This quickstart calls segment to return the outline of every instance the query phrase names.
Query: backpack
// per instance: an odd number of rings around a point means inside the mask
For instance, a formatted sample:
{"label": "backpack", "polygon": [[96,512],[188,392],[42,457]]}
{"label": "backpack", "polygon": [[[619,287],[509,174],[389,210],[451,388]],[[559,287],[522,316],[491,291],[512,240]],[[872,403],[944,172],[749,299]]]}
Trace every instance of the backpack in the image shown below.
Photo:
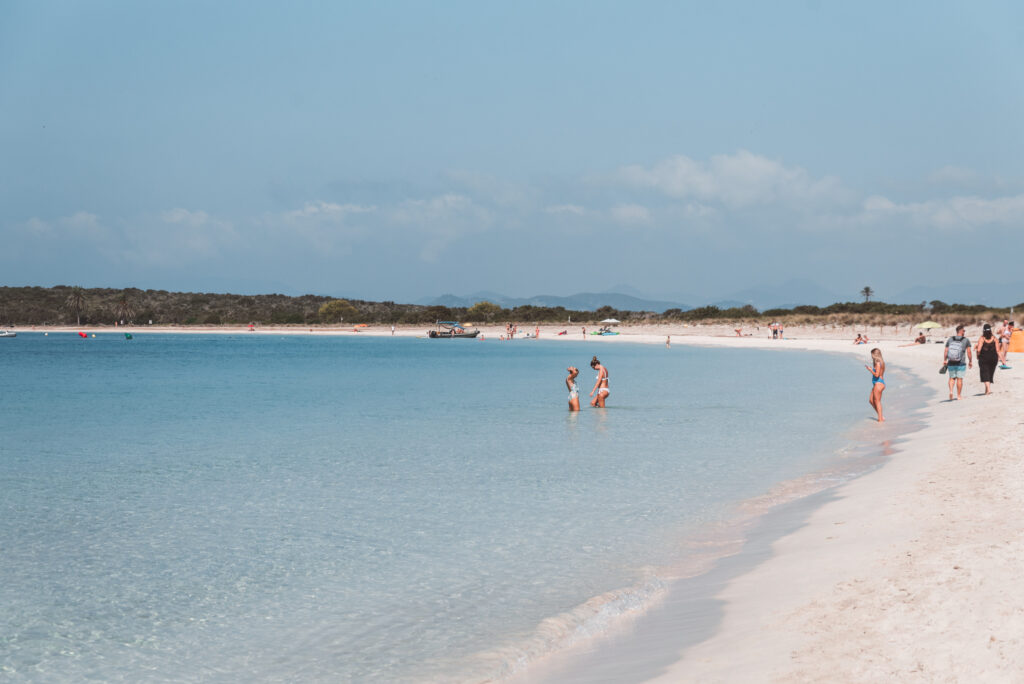
{"label": "backpack", "polygon": [[947,361],[948,365],[963,365],[965,348],[965,338],[961,336],[955,336],[950,338],[947,344],[948,349],[947,356]]}

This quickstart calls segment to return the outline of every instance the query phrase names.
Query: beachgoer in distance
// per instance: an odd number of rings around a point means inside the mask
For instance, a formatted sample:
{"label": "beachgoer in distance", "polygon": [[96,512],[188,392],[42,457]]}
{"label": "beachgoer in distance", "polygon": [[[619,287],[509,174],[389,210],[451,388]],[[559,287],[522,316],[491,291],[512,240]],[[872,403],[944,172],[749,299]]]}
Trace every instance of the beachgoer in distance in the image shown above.
{"label": "beachgoer in distance", "polygon": [[609,375],[606,367],[602,366],[596,355],[591,360],[590,367],[597,371],[597,376],[594,388],[590,394],[592,398],[590,406],[604,408],[606,399],[610,392],[609,387]]}
{"label": "beachgoer in distance", "polygon": [[954,336],[947,339],[944,351],[944,364],[946,364],[948,373],[949,399],[953,400],[954,385],[956,389],[956,400],[962,399],[963,380],[966,374],[966,369],[973,366],[973,359],[971,345],[969,339],[964,336],[965,325],[958,325]]}
{"label": "beachgoer in distance", "polygon": [[899,345],[901,347],[906,347],[926,344],[926,339],[925,334],[922,332],[918,334],[918,335],[913,342],[907,344]]}
{"label": "beachgoer in distance", "polygon": [[858,333],[856,338],[855,339],[853,344],[858,345],[862,344],[864,343],[862,337],[860,333]]}
{"label": "beachgoer in distance", "polygon": [[980,380],[985,386],[985,395],[991,394],[991,384],[994,378],[994,372],[999,361],[999,342],[992,332],[991,324],[986,323],[983,327],[982,337],[980,337],[975,348],[979,365]]}
{"label": "beachgoer in distance", "polygon": [[670,348],[671,344],[671,340],[670,335],[666,337],[666,348]]}
{"label": "beachgoer in distance", "polygon": [[540,333],[539,325],[535,327],[535,339],[539,338],[539,331]]}
{"label": "beachgoer in distance", "polygon": [[884,422],[881,400],[885,385],[884,377],[885,369],[885,364],[880,349],[875,348],[870,351],[873,362],[872,366],[864,365],[873,375],[871,392],[869,396],[869,404],[876,410],[878,422]]}
{"label": "beachgoer in distance", "polygon": [[579,369],[571,365],[567,370],[569,374],[565,381],[567,388],[569,392],[568,397],[569,411],[579,411],[580,407],[578,398],[579,392],[579,388],[576,379],[579,373]]}
{"label": "beachgoer in distance", "polygon": [[1000,345],[999,349],[1000,357],[1000,367],[1004,369],[1010,369],[1006,362],[1007,358],[1007,354],[1013,330],[1013,322],[1004,318],[1003,324],[999,331],[999,338]]}

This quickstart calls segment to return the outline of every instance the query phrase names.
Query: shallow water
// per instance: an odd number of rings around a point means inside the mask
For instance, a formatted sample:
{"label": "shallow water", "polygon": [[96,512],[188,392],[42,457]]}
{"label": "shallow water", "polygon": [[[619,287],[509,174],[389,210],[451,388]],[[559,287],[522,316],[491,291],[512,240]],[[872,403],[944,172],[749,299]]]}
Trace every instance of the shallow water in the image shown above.
{"label": "shallow water", "polygon": [[[694,553],[686,541],[775,484],[834,464],[852,426],[865,422],[870,377],[856,359],[811,353],[567,342],[274,336],[136,335],[135,339],[23,334],[0,349],[2,439],[0,468],[0,672],[16,680],[203,681],[471,681],[501,675],[644,602],[661,587],[659,572]],[[570,363],[585,369],[592,353],[598,353],[612,374],[609,409],[568,414],[563,379]],[[582,400],[594,384],[589,369],[581,376]]]}

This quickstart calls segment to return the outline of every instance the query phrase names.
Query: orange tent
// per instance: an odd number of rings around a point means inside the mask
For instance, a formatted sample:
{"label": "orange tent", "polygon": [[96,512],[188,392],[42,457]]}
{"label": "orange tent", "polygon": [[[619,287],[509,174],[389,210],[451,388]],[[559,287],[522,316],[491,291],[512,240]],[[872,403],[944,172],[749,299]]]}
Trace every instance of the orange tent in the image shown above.
{"label": "orange tent", "polygon": [[1015,329],[1012,333],[1008,348],[1008,352],[1024,352],[1024,330]]}

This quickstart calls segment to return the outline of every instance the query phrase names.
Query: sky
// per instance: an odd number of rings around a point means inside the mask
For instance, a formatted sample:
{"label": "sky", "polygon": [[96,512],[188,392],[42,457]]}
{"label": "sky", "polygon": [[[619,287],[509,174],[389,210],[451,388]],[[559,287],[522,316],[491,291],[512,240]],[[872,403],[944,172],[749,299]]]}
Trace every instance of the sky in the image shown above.
{"label": "sky", "polygon": [[1024,301],[1020,260],[1024,220],[1024,5],[1011,2],[512,2],[78,2],[6,0],[0,4],[0,284],[154,288],[181,291],[305,294],[410,302],[431,295],[489,290],[516,297],[618,290],[698,304],[801,278],[854,301],[867,285],[884,301],[908,290],[960,283],[991,284],[997,303]]}

